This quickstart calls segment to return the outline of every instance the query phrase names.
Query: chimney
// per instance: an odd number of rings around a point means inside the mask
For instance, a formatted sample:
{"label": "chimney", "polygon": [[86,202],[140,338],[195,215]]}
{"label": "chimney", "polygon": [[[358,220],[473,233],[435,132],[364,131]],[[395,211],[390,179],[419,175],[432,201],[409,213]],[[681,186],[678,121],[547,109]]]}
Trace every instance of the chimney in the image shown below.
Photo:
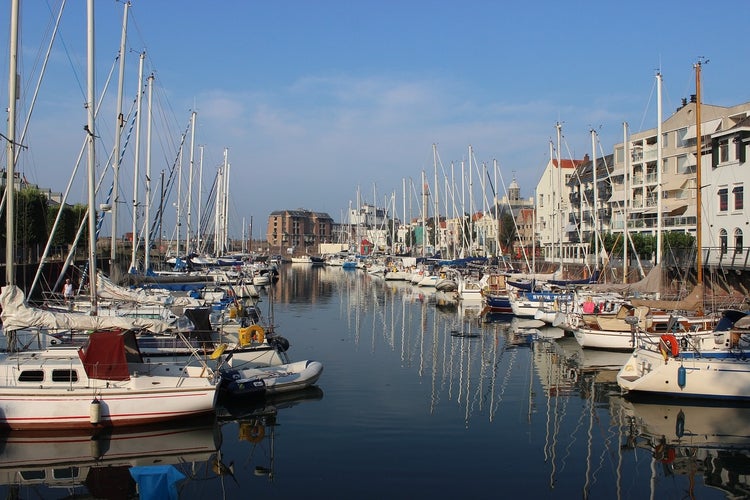
{"label": "chimney", "polygon": [[696,94],[691,94],[690,97],[690,101],[691,103],[695,103],[697,102],[697,98]]}
{"label": "chimney", "polygon": [[590,159],[588,153],[586,153],[583,158],[583,162],[585,163],[590,161]]}

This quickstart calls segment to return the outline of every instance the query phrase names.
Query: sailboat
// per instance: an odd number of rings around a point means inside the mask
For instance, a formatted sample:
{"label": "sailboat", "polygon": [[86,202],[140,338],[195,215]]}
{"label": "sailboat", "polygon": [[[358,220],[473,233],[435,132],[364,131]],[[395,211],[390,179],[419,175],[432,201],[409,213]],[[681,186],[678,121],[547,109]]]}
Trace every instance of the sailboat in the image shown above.
{"label": "sailboat", "polygon": [[[750,333],[750,319],[742,312],[725,311],[721,320],[714,330],[711,339],[688,332],[683,334],[667,331],[658,340],[639,336],[638,343],[631,356],[618,374],[617,381],[622,390],[631,393],[660,394],[677,397],[741,400],[750,400],[750,360],[745,353],[750,344],[747,340]],[[702,149],[701,144],[700,83],[701,61],[695,64],[696,78],[696,170],[697,186],[701,186]],[[697,288],[702,289],[702,260],[701,189],[697,189]]]}
{"label": "sailboat", "polygon": [[[6,185],[8,208],[6,215],[8,249],[6,266],[8,270],[7,283],[1,292],[3,332],[7,339],[13,339],[18,331],[44,326],[56,328],[79,327],[85,322],[92,331],[85,346],[50,346],[44,343],[39,350],[28,349],[26,344],[19,350],[11,350],[0,357],[0,429],[9,430],[39,429],[85,429],[145,424],[213,413],[217,393],[212,371],[206,366],[173,365],[143,363],[135,338],[135,331],[143,326],[138,318],[98,317],[96,288],[94,167],[93,66],[93,45],[94,1],[88,0],[89,101],[87,130],[89,147],[89,259],[91,315],[55,314],[24,307],[24,296],[13,280],[13,217],[14,183],[10,174]],[[15,0],[12,7],[11,23],[13,34],[11,62],[16,60],[19,1]],[[14,158],[11,139],[9,143],[9,170],[12,175]],[[155,319],[148,327],[158,330],[163,326]],[[9,136],[13,137],[14,119],[9,119]],[[10,75],[17,75],[13,62]]]}

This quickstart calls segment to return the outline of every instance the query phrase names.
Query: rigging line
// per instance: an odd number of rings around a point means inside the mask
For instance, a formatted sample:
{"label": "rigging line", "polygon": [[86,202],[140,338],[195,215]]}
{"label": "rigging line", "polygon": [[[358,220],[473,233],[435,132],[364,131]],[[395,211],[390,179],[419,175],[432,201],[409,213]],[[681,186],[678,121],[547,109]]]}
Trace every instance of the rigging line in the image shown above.
{"label": "rigging line", "polygon": [[657,85],[656,81],[653,81],[651,89],[651,92],[647,101],[647,105],[642,115],[639,130],[643,130],[644,129],[644,125],[646,118],[648,109],[649,109],[651,101],[654,95],[654,92]]}
{"label": "rigging line", "polygon": [[[60,20],[66,1],[64,0],[61,4],[47,49],[39,74],[28,110],[28,114],[18,142],[23,143],[26,135],[35,106],[41,86],[43,78],[46,73],[46,69],[50,56],[51,51],[59,29]],[[16,160],[17,162],[18,154]]]}
{"label": "rigging line", "polygon": [[[170,168],[170,173],[165,191],[165,197],[168,199],[174,184],[174,176],[177,170],[181,149],[184,144],[190,125],[190,119],[188,123],[183,134],[182,133],[180,142],[177,148],[177,152],[171,167]],[[155,215],[149,234],[153,237],[155,233],[156,229],[162,209],[161,205]],[[152,205],[156,195],[156,191],[152,196],[152,200],[148,200]]]}

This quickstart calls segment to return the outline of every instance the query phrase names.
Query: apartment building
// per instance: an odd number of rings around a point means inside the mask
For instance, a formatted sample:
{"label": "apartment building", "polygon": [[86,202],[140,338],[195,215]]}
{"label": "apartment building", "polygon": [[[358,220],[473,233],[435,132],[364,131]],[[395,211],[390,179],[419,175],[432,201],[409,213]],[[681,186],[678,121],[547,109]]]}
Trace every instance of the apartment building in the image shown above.
{"label": "apartment building", "polygon": [[274,211],[269,215],[267,229],[267,241],[273,250],[288,252],[290,248],[293,253],[317,253],[318,245],[322,243],[334,243],[333,219],[327,213],[310,211],[305,209],[298,209],[294,210],[284,210]]}

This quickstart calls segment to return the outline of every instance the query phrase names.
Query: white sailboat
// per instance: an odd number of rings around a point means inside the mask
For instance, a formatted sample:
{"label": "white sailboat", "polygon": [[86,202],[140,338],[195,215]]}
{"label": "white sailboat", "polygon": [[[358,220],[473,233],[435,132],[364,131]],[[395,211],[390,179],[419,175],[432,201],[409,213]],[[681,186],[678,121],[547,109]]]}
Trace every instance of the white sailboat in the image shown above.
{"label": "white sailboat", "polygon": [[[89,151],[89,266],[91,315],[57,314],[25,307],[23,293],[14,285],[13,266],[13,177],[5,184],[8,195],[7,229],[8,239],[7,284],[0,295],[4,336],[12,339],[17,331],[36,327],[74,328],[94,330],[85,346],[48,347],[37,350],[12,350],[0,358],[0,428],[7,430],[112,427],[143,424],[213,413],[216,390],[211,370],[204,366],[144,364],[135,339],[135,329],[145,326],[139,319],[97,316],[95,237],[94,141],[95,135],[93,84],[94,0],[88,0],[87,9],[88,27],[89,95],[87,136]],[[14,0],[12,7],[11,82],[10,88],[15,89],[18,14],[19,2]],[[9,143],[9,165],[15,161],[12,139]],[[164,326],[158,321],[151,321],[148,327],[158,331]],[[13,137],[14,119],[9,121],[9,136]],[[9,96],[15,100],[12,89]],[[15,347],[10,340],[7,345]]]}
{"label": "white sailboat", "polygon": [[[638,343],[631,356],[618,374],[617,381],[621,389],[629,393],[661,394],[676,397],[742,400],[750,400],[750,360],[745,353],[750,343],[747,336],[750,332],[750,320],[742,313],[734,314],[726,310],[722,319],[716,327],[711,338],[695,335],[691,332],[677,335],[669,330],[656,341],[643,336],[638,336]],[[696,78],[696,185],[701,186],[702,149],[701,144],[700,83],[701,61],[695,64]],[[697,189],[697,207],[697,287],[702,287],[703,265],[702,260],[701,189]]]}

